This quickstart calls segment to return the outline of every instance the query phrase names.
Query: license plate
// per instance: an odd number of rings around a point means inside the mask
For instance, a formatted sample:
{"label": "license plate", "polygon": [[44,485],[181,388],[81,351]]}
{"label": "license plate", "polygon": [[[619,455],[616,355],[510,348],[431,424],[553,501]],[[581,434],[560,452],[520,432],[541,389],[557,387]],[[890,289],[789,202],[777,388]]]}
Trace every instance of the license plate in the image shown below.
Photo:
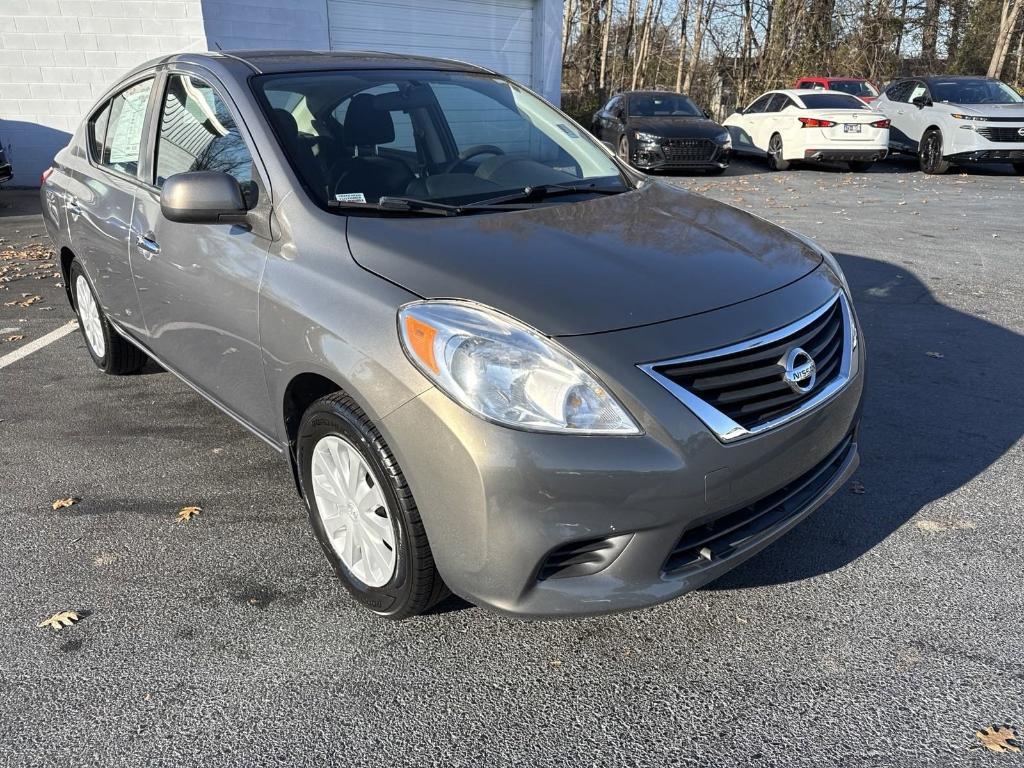
{"label": "license plate", "polygon": [[844,133],[861,133],[862,129],[861,124],[844,124]]}

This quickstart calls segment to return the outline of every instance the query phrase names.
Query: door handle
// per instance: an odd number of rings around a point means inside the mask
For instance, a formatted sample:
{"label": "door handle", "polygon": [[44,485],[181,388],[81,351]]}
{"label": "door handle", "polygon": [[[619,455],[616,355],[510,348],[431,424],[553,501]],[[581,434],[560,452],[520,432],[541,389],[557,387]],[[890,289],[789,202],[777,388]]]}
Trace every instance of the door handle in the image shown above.
{"label": "door handle", "polygon": [[78,203],[73,197],[66,204],[66,211],[70,214],[77,216],[81,216],[83,212]]}
{"label": "door handle", "polygon": [[137,248],[145,253],[152,255],[156,255],[160,253],[160,247],[158,243],[149,236],[138,235],[135,240],[135,244]]}

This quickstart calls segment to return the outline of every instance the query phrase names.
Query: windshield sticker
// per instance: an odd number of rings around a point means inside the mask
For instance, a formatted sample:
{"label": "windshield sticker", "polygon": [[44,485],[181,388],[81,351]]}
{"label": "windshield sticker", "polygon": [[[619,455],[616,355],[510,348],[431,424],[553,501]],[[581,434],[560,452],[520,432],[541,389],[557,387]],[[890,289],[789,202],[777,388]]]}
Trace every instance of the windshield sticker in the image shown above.
{"label": "windshield sticker", "polygon": [[366,203],[365,195],[359,191],[354,193],[345,193],[335,194],[335,200],[341,202],[347,202]]}
{"label": "windshield sticker", "polygon": [[561,131],[571,138],[576,139],[580,136],[574,131],[570,127],[563,123],[560,123],[556,125]]}

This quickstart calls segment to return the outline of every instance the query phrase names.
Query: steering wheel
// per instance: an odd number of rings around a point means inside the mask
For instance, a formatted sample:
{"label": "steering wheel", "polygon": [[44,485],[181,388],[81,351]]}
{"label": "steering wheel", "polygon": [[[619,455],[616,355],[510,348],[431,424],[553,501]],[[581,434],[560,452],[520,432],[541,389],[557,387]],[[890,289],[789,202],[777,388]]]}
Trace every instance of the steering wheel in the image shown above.
{"label": "steering wheel", "polygon": [[445,165],[439,173],[450,173],[462,163],[470,159],[479,155],[489,154],[498,156],[506,154],[504,150],[494,145],[486,144],[480,144],[471,146],[460,152],[458,156]]}

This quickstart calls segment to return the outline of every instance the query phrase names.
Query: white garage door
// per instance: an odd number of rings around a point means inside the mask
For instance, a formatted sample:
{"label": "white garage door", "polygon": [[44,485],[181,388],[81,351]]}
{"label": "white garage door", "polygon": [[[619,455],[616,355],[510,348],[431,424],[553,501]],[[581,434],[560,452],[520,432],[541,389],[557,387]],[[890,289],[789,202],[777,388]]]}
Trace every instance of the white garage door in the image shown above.
{"label": "white garage door", "polygon": [[534,0],[328,0],[329,43],[333,50],[370,50],[415,54],[457,59],[480,65],[509,76],[529,86],[532,82]]}

